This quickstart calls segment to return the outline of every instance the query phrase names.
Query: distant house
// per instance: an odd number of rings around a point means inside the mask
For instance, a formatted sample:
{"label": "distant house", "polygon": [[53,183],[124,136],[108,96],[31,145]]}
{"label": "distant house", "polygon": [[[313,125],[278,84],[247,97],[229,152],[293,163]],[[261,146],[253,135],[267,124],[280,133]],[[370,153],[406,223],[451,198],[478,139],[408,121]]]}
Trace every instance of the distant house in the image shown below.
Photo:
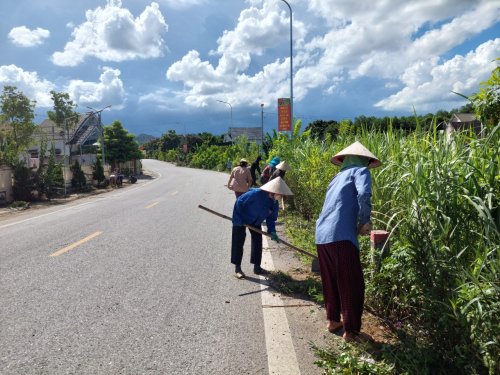
{"label": "distant house", "polygon": [[[62,165],[63,175],[65,182],[64,191],[71,187],[72,174],[70,167],[75,161],[79,162],[88,182],[91,183],[92,179],[92,165],[97,159],[96,153],[97,149],[95,145],[102,131],[101,125],[97,114],[91,112],[80,115],[75,126],[70,129],[63,129],[59,127],[50,119],[46,119],[39,125],[39,129],[34,135],[34,144],[27,151],[27,156],[26,161],[28,166],[33,169],[37,169],[41,161],[47,163],[50,150],[54,144],[55,161]],[[40,150],[43,139],[45,140],[47,149],[45,154],[41,159]],[[109,174],[109,168],[104,166],[105,174]]]}
{"label": "distant house", "polygon": [[62,129],[55,124],[51,119],[45,119],[39,126],[39,131],[34,135],[35,141],[34,145],[28,150],[30,167],[38,167],[40,155],[39,155],[42,139],[47,140],[47,152],[50,151],[52,144],[54,145],[54,150],[56,162],[66,165],[72,163],[76,160],[82,165],[90,165],[96,161],[96,148],[93,144],[97,141],[101,131],[98,116],[94,113],[87,113],[80,116],[76,125],[71,129]]}
{"label": "distant house", "polygon": [[259,146],[262,142],[262,127],[230,127],[228,133],[224,137],[224,142],[232,142],[236,141],[238,137],[245,136],[249,142],[256,142]]}
{"label": "distant house", "polygon": [[452,116],[450,120],[445,123],[445,133],[450,134],[457,131],[470,130],[472,129],[477,135],[481,134],[483,127],[481,121],[478,120],[473,113],[457,113]]}

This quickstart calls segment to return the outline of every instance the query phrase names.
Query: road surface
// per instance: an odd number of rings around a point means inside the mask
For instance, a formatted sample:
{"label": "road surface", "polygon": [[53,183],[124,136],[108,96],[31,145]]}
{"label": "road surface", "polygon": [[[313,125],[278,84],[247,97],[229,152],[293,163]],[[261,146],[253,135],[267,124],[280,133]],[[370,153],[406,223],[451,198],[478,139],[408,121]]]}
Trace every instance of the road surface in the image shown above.
{"label": "road surface", "polygon": [[[245,281],[233,278],[234,267],[230,264],[231,222],[198,209],[199,203],[231,217],[235,195],[226,188],[228,174],[178,167],[158,161],[144,160],[144,166],[155,174],[156,178],[94,197],[0,221],[0,374],[304,374],[315,373],[315,366],[295,351],[285,309],[274,307],[282,303],[263,278],[252,274],[249,262],[249,235],[245,250],[243,268],[249,277]],[[272,268],[272,259],[266,251],[266,265]]]}

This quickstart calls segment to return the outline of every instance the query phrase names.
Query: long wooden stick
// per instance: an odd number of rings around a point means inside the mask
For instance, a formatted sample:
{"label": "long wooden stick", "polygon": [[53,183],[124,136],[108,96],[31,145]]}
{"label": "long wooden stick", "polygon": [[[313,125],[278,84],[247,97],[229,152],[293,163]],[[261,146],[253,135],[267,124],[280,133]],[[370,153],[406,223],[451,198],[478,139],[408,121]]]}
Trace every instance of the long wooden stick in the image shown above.
{"label": "long wooden stick", "polygon": [[[317,258],[317,256],[297,247],[281,239],[279,241],[285,245],[305,255],[309,256],[313,258]],[[217,212],[201,205],[198,205],[198,208],[202,209],[215,215],[228,220],[232,221],[232,218],[230,217]],[[246,227],[256,232],[271,238],[270,234],[252,226],[245,224]]]}

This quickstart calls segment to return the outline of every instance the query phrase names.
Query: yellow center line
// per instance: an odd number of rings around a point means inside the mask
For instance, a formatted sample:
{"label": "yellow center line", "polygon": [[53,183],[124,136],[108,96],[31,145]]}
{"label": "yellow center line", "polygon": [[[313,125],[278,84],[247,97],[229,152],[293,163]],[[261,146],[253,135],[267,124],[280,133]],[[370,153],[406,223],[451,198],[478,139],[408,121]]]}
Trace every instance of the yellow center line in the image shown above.
{"label": "yellow center line", "polygon": [[74,243],[55,252],[49,255],[54,257],[62,254],[73,249],[74,248],[90,240],[93,238],[98,236],[103,233],[102,231],[98,231]]}
{"label": "yellow center line", "polygon": [[153,207],[160,203],[158,200],[157,202],[155,202],[147,206],[146,205],[146,209],[152,208]]}

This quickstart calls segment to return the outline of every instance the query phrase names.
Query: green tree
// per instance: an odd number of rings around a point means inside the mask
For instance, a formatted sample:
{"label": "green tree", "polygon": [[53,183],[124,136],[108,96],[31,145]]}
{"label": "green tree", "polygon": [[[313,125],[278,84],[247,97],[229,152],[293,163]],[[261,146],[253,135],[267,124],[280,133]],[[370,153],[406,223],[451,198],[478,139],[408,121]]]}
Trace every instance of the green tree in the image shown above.
{"label": "green tree", "polygon": [[64,184],[64,180],[63,175],[62,168],[60,164],[56,164],[55,159],[54,145],[52,145],[50,151],[48,163],[46,167],[40,165],[38,173],[38,188],[40,195],[44,193],[49,200],[54,197],[59,189],[63,188]]}
{"label": "green tree", "polygon": [[18,162],[13,168],[13,192],[14,200],[19,201],[32,201],[32,196],[31,192],[35,189],[33,174],[31,170],[27,167]]}
{"label": "green tree", "polygon": [[321,120],[317,120],[307,125],[305,131],[310,131],[310,134],[313,138],[322,140],[326,138],[326,134],[330,134],[331,138],[335,139],[338,134],[339,130],[339,124],[334,120],[327,121]]}
{"label": "green tree", "polygon": [[129,133],[122,125],[120,121],[114,121],[112,125],[104,127],[105,158],[108,160],[113,167],[118,163],[141,158],[142,154],[138,148],[139,147],[135,139],[134,135]]}
{"label": "green tree", "polygon": [[2,95],[0,97],[0,110],[1,108],[0,123],[5,125],[0,135],[0,162],[4,162],[10,165],[14,165],[18,159],[19,153],[28,148],[33,139],[33,134],[36,128],[33,122],[34,114],[35,101],[31,101],[21,92],[14,86],[4,86]]}
{"label": "green tree", "polygon": [[179,148],[181,143],[181,139],[179,135],[178,136],[174,130],[169,130],[168,133],[162,135],[160,139],[161,149],[160,151],[164,152],[170,150],[177,149]]}
{"label": "green tree", "polygon": [[355,133],[354,125],[350,119],[344,119],[340,121],[339,128],[339,135],[344,136],[351,135]]}
{"label": "green tree", "polygon": [[71,101],[68,93],[59,93],[52,90],[50,93],[54,104],[53,111],[48,111],[47,114],[50,120],[52,120],[57,126],[65,131],[66,135],[68,134],[69,130],[73,128],[78,122],[78,114],[73,110],[76,108],[76,104]]}
{"label": "green tree", "polygon": [[[498,65],[493,71],[491,76],[486,82],[482,82],[479,92],[478,92],[470,97],[474,107],[476,115],[482,121],[484,125],[491,127],[496,126],[500,120],[500,68]],[[495,60],[500,62],[500,57]]]}
{"label": "green tree", "polygon": [[76,159],[74,163],[70,168],[72,172],[73,176],[72,175],[71,183],[72,187],[77,189],[78,190],[82,190],[83,188],[86,184],[86,180],[84,172],[83,172],[79,163]]}
{"label": "green tree", "polygon": [[98,156],[95,162],[92,166],[93,171],[92,178],[97,181],[97,186],[100,186],[101,184],[105,179],[104,169],[102,165],[101,160]]}

